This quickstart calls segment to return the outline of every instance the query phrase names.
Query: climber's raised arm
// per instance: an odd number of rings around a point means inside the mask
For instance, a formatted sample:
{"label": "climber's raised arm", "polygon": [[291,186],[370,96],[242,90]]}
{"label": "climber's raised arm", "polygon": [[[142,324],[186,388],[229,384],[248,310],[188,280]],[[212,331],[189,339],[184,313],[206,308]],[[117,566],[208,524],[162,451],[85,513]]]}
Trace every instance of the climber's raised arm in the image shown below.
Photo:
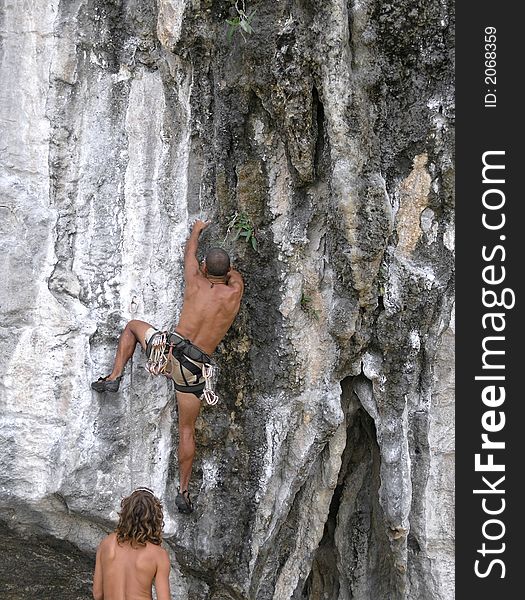
{"label": "climber's raised arm", "polygon": [[196,220],[186,243],[184,255],[184,275],[186,282],[200,273],[199,264],[197,257],[199,238],[202,231],[208,227],[209,223],[201,220]]}

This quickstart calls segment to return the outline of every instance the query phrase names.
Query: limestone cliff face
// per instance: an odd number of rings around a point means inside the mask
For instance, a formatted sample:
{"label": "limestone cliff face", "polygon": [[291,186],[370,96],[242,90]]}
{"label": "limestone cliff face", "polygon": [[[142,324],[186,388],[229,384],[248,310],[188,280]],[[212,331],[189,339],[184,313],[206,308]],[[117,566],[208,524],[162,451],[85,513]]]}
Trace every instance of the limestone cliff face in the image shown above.
{"label": "limestone cliff face", "polygon": [[[114,526],[120,499],[138,485],[150,485],[162,499],[166,509],[166,542],[173,559],[173,598],[221,600],[450,600],[453,596],[453,86],[453,3],[410,0],[388,3],[377,0],[245,0],[247,13],[256,8],[252,34],[227,36],[226,20],[237,14],[231,0],[57,0],[34,2],[4,0],[0,7],[0,208],[2,229],[0,479],[1,552],[7,565],[18,555],[30,575],[22,591],[11,568],[1,569],[0,579],[9,599],[88,599],[93,553],[102,536]],[[188,517],[173,510],[178,483],[175,393],[165,380],[149,377],[138,349],[117,395],[92,394],[89,383],[110,369],[117,337],[125,321],[136,317],[166,328],[176,324],[182,296],[182,250],[192,222],[198,216],[214,221],[201,245],[224,243],[246,280],[245,300],[237,320],[218,351],[220,404],[203,408],[197,431],[198,454],[192,483],[197,511]],[[227,227],[235,214],[247,218],[257,238],[256,250]]]}

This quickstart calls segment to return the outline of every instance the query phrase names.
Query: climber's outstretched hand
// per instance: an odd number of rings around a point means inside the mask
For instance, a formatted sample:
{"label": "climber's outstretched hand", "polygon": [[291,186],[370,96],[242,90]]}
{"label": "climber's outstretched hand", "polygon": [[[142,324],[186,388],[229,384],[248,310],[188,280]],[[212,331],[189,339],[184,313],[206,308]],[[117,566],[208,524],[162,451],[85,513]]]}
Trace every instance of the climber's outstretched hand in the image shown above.
{"label": "climber's outstretched hand", "polygon": [[206,222],[199,219],[197,219],[194,224],[193,227],[192,232],[199,234],[210,225],[210,221]]}

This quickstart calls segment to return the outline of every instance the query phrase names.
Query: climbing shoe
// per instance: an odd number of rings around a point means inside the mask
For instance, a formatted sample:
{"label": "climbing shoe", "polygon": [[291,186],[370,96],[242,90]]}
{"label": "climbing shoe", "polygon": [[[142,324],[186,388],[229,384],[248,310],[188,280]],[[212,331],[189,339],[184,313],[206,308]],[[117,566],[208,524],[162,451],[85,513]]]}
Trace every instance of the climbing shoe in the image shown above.
{"label": "climbing shoe", "polygon": [[98,392],[117,392],[119,388],[122,377],[122,375],[113,380],[108,380],[107,377],[101,377],[96,381],[91,383],[91,388]]}
{"label": "climbing shoe", "polygon": [[181,493],[179,492],[175,500],[175,503],[179,511],[179,512],[188,514],[193,512],[194,508],[190,498],[188,490],[185,490]]}

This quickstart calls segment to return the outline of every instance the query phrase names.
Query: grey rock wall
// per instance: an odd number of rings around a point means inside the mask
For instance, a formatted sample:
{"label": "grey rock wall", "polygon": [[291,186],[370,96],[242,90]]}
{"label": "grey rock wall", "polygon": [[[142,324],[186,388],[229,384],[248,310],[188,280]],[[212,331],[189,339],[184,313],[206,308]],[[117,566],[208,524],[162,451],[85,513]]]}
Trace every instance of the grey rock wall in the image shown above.
{"label": "grey rock wall", "polygon": [[[23,593],[8,568],[2,576],[9,598],[89,598],[94,551],[102,536],[114,526],[120,499],[138,485],[151,486],[164,502],[166,544],[173,558],[173,598],[223,600],[451,600],[454,596],[453,347],[453,2],[308,0],[246,1],[247,12],[256,8],[252,35],[227,37],[226,20],[236,13],[230,0],[59,0],[36,2],[4,0],[0,5],[0,194],[2,266],[0,360],[0,518],[5,562],[16,552],[30,575]],[[137,350],[117,396],[92,394],[88,383],[110,370],[117,337],[126,321],[136,317],[166,328],[176,324],[182,296],[182,248],[192,222],[197,216],[213,220],[201,247],[223,242],[247,281],[241,314],[218,350],[220,404],[203,408],[197,429],[198,452],[192,484],[197,509],[189,518],[173,510],[177,484],[177,417],[173,388],[145,373],[143,355]],[[257,249],[234,238],[228,224],[235,213],[246,215],[256,229]],[[64,584],[63,575],[73,565],[77,576]]]}

